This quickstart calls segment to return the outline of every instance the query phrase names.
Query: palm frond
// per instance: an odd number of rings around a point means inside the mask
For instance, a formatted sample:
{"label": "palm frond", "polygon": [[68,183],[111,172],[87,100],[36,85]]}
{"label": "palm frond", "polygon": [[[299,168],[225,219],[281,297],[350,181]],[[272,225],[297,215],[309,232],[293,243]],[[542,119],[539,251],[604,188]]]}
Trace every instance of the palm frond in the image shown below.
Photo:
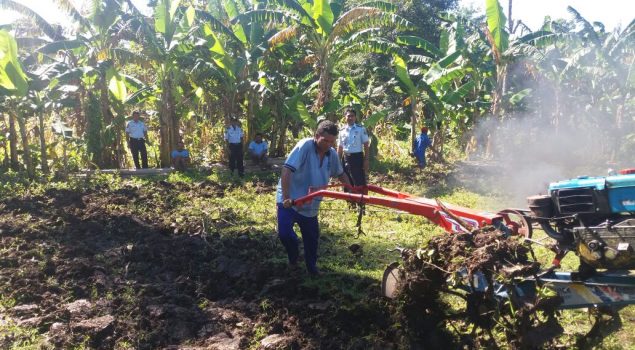
{"label": "palm frond", "polygon": [[628,32],[627,31],[625,35],[620,35],[617,40],[615,44],[613,45],[609,51],[609,55],[612,57],[616,55],[619,52],[625,47],[626,47],[630,44],[632,47],[635,40],[635,29],[634,31]]}
{"label": "palm frond", "polygon": [[81,14],[69,0],[53,0],[60,9],[70,15],[72,19],[81,25],[81,26],[90,30],[91,28],[90,22],[84,17]]}
{"label": "palm frond", "polygon": [[55,27],[49,23],[37,13],[30,8],[26,6],[11,0],[0,0],[0,8],[10,10],[18,13],[29,18],[33,19],[40,30],[46,35],[50,38],[54,40],[59,40],[63,38],[60,31]]}
{"label": "palm frond", "polygon": [[285,43],[289,41],[294,38],[297,38],[299,33],[301,33],[299,26],[290,26],[278,32],[272,36],[269,40],[269,46],[273,48],[279,44]]}
{"label": "palm frond", "polygon": [[354,32],[348,37],[337,41],[333,43],[331,50],[339,50],[343,46],[351,45],[356,42],[363,41],[380,36],[382,29],[373,27]]}
{"label": "palm frond", "polygon": [[51,42],[51,41],[43,38],[25,37],[23,38],[15,38],[16,42],[20,48],[24,49],[25,48],[29,48],[40,47]]}
{"label": "palm frond", "polygon": [[583,28],[582,32],[587,34],[590,40],[592,40],[598,47],[601,43],[597,33],[593,27],[576,9],[571,6],[567,6],[567,11],[573,16],[576,23],[580,24]]}
{"label": "palm frond", "polygon": [[145,68],[150,68],[150,59],[143,54],[137,53],[121,48],[115,48],[110,50],[111,56],[115,59],[122,64],[133,63]]}
{"label": "palm frond", "polygon": [[55,54],[61,50],[71,50],[80,47],[84,45],[83,41],[75,39],[73,40],[64,40],[52,42],[44,45],[37,49],[37,52],[44,54]]}
{"label": "palm frond", "polygon": [[232,29],[228,27],[221,21],[207,11],[196,10],[196,14],[197,18],[201,18],[204,22],[208,23],[213,31],[224,34],[231,38],[231,40],[239,44],[241,41],[234,33]]}
{"label": "palm frond", "polygon": [[412,29],[413,25],[406,19],[398,15],[386,12],[376,8],[366,7],[357,7],[348,11],[337,19],[333,26],[333,30],[330,36],[331,40],[335,40],[339,37],[347,37],[350,33],[362,28],[377,27],[394,29],[398,31]]}
{"label": "palm frond", "polygon": [[298,1],[294,0],[268,0],[264,2],[266,5],[284,9],[291,11],[297,14],[304,24],[316,29],[320,27],[313,18]]}
{"label": "palm frond", "polygon": [[416,36],[405,35],[403,36],[397,36],[395,40],[397,44],[401,44],[410,46],[421,49],[426,53],[427,53],[429,57],[438,58],[442,56],[442,53],[435,45],[424,39]]}
{"label": "palm frond", "polygon": [[237,16],[230,22],[235,23],[243,23],[248,24],[253,23],[270,24],[268,23],[282,24],[301,23],[299,18],[291,14],[274,10],[258,9],[256,10],[248,11]]}
{"label": "palm frond", "polygon": [[370,1],[372,2],[367,2],[360,5],[360,7],[367,7],[376,8],[381,10],[385,12],[396,12],[398,11],[398,7],[394,4],[382,1]]}
{"label": "palm frond", "polygon": [[379,54],[393,55],[404,56],[399,46],[389,41],[382,38],[372,38],[367,41],[355,43],[349,46],[344,48],[340,51],[338,56],[341,57],[353,52],[357,52]]}

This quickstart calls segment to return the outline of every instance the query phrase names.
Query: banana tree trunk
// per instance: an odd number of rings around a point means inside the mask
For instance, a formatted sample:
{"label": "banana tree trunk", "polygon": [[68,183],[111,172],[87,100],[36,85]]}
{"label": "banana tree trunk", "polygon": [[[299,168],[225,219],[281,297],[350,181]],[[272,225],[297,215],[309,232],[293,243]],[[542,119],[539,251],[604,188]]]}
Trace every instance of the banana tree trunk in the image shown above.
{"label": "banana tree trunk", "polygon": [[16,171],[19,171],[20,165],[18,158],[17,147],[17,134],[15,124],[15,116],[11,113],[9,113],[9,138],[10,158],[11,168]]}
{"label": "banana tree trunk", "polygon": [[254,92],[250,89],[247,93],[248,102],[247,125],[247,130],[246,137],[243,144],[243,148],[246,150],[247,144],[248,146],[249,141],[254,139],[256,131],[255,118],[255,113],[257,102],[257,97]]}
{"label": "banana tree trunk", "polygon": [[41,167],[43,174],[49,174],[48,160],[47,155],[47,147],[44,132],[45,132],[44,125],[44,113],[41,111],[38,112],[39,133],[40,149],[40,153]]}
{"label": "banana tree trunk", "polygon": [[417,101],[416,96],[412,95],[410,96],[411,104],[410,102],[411,110],[411,131],[410,133],[411,147],[410,151],[413,151],[416,139],[417,133],[416,131],[417,127]]}
{"label": "banana tree trunk", "polygon": [[170,167],[170,151],[175,148],[178,137],[178,121],[174,107],[174,104],[172,92],[172,82],[170,77],[165,77],[162,83],[161,101],[160,109],[160,167]]}
{"label": "banana tree trunk", "polygon": [[33,165],[28,139],[28,134],[26,128],[26,123],[25,118],[21,116],[17,116],[17,121],[19,126],[22,144],[23,152],[23,161],[26,166],[27,173],[28,179],[34,179],[35,177],[34,165]]}
{"label": "banana tree trunk", "polygon": [[104,76],[99,85],[100,91],[100,108],[104,127],[101,134],[102,144],[103,146],[101,152],[101,162],[100,167],[105,168],[113,168],[117,167],[118,163],[113,151],[116,149],[116,139],[114,131],[112,127],[113,117],[110,107],[108,88],[106,84],[105,78]]}
{"label": "banana tree trunk", "polygon": [[[330,73],[326,66],[321,68],[318,86],[318,95],[315,103],[313,109],[315,113],[319,113],[323,108],[331,99],[331,93],[333,81]],[[336,114],[331,112],[326,115],[326,118],[332,121],[336,121]]]}

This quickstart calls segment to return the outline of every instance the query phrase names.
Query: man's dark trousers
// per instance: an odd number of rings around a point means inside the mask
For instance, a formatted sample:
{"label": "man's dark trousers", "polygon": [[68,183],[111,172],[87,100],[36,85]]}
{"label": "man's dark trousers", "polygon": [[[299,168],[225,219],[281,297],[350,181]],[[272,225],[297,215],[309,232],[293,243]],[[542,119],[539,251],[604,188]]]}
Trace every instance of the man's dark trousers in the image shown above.
{"label": "man's dark trousers", "polygon": [[229,156],[229,168],[232,173],[237,167],[239,176],[243,176],[244,174],[243,154],[242,143],[230,143],[229,146],[230,155]]}
{"label": "man's dark trousers", "polygon": [[136,139],[131,137],[129,140],[129,144],[136,169],[140,169],[139,160],[139,154],[141,155],[141,159],[143,168],[148,168],[147,152],[144,138]]}
{"label": "man's dark trousers", "polygon": [[297,264],[299,257],[299,245],[297,235],[293,229],[295,222],[299,225],[303,241],[305,263],[308,271],[312,273],[318,272],[317,265],[317,255],[320,231],[319,230],[319,224],[317,216],[311,217],[307,217],[300,214],[292,208],[284,208],[282,204],[278,202],[277,207],[277,218],[279,238],[288,253],[289,264]]}
{"label": "man's dark trousers", "polygon": [[364,159],[363,152],[356,153],[344,153],[344,170],[350,179],[353,186],[362,186],[366,185],[366,178],[363,165]]}

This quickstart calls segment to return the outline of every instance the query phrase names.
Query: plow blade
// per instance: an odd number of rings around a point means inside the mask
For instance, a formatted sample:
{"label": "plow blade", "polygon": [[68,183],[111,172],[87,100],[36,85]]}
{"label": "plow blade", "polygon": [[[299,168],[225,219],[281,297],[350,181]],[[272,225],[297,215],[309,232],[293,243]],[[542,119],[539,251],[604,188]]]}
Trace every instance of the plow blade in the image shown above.
{"label": "plow blade", "polygon": [[625,272],[618,272],[612,271],[598,273],[583,280],[578,279],[576,273],[568,272],[552,272],[539,278],[540,283],[555,291],[560,296],[563,298],[563,303],[558,307],[561,309],[571,309],[604,306],[622,306],[635,304],[635,275]]}
{"label": "plow blade", "polygon": [[[538,278],[538,284],[535,279],[527,279],[514,284],[515,295],[528,302],[535,300],[536,294],[536,285],[544,286],[554,291],[564,300],[557,308],[562,309],[570,309],[600,307],[600,306],[617,307],[635,304],[635,274],[624,271],[599,272],[583,280],[579,278],[576,272],[556,272],[552,271]],[[382,294],[386,297],[393,299],[397,297],[399,292],[399,284],[403,276],[398,263],[392,263],[385,269],[382,281]],[[476,273],[470,285],[466,284],[459,288],[469,293],[476,292],[484,293],[487,289],[487,284],[482,274]],[[494,295],[501,300],[509,298],[509,291],[503,285],[495,284]]]}

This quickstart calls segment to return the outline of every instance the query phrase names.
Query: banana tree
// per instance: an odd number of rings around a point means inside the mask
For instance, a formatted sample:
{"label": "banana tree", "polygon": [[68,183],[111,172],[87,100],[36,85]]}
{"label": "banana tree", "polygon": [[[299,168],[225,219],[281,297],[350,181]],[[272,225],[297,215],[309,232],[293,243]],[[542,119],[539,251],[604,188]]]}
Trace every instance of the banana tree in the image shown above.
{"label": "banana tree", "polygon": [[[36,15],[27,7],[20,8],[21,13],[35,19],[36,23],[48,37],[47,42],[36,49],[30,60],[37,63],[62,62],[68,67],[68,74],[74,77],[72,84],[77,85],[76,98],[78,99],[75,124],[82,135],[85,127],[95,129],[93,123],[103,125],[96,134],[87,134],[87,144],[101,144],[93,158],[94,163],[100,167],[116,167],[121,165],[122,159],[120,155],[123,146],[120,135],[123,127],[115,118],[112,107],[113,101],[121,98],[116,87],[122,84],[118,69],[124,61],[135,61],[135,55],[119,46],[120,41],[125,38],[127,23],[122,20],[123,6],[119,0],[110,0],[91,2],[90,13],[84,17],[72,3],[66,0],[56,0],[56,5],[67,13],[78,29],[72,38],[66,38],[51,30],[52,26]],[[89,109],[89,104],[93,99],[95,95],[99,104],[99,109]],[[91,140],[92,136],[100,140]]]}
{"label": "banana tree", "polygon": [[[190,60],[194,44],[194,35],[199,29],[195,24],[196,10],[193,6],[183,7],[180,0],[158,0],[154,4],[152,20],[145,18],[138,10],[134,10],[134,19],[131,26],[132,31],[137,36],[133,40],[141,45],[141,49],[154,73],[155,92],[159,97],[156,101],[159,113],[160,139],[160,166],[165,167],[170,165],[170,153],[180,138],[179,131],[179,101],[183,98],[184,92],[183,86],[188,86],[187,90],[191,90],[191,85],[188,79],[190,69],[184,66],[184,62]],[[145,82],[148,86],[152,82]]]}
{"label": "banana tree", "polygon": [[16,116],[13,112],[11,106],[15,105],[15,101],[27,93],[28,85],[27,78],[18,59],[18,50],[16,40],[5,30],[0,30],[0,99],[4,100],[0,108],[0,113],[9,113],[9,141],[11,164],[16,171],[19,166],[17,155],[17,142],[15,126]]}
{"label": "banana tree", "polygon": [[[263,67],[264,54],[267,49],[267,39],[273,32],[265,27],[265,23],[260,21],[253,21],[251,17],[240,14],[239,8],[250,8],[250,4],[242,1],[226,0],[218,11],[218,18],[205,11],[197,11],[197,16],[202,22],[201,36],[204,40],[203,44],[199,46],[199,54],[197,62],[197,70],[206,74],[213,76],[216,83],[222,90],[222,106],[225,118],[237,114],[239,106],[243,101],[247,109],[247,130],[248,138],[252,138],[256,131],[255,119],[260,107],[258,89],[260,77],[264,74]],[[260,5],[255,4],[253,9],[257,10]]]}
{"label": "banana tree", "polygon": [[314,113],[321,113],[331,99],[332,87],[336,73],[335,68],[338,62],[351,53],[357,51],[376,52],[388,46],[391,42],[386,36],[388,31],[410,29],[411,25],[408,21],[395,14],[396,6],[387,3],[373,2],[358,6],[343,12],[343,0],[267,0],[265,9],[252,11],[244,14],[258,20],[284,23],[284,27],[279,30],[269,41],[271,48],[276,49],[292,41],[297,42],[297,48],[304,53],[306,62],[312,62],[317,80],[317,94],[313,108]]}

